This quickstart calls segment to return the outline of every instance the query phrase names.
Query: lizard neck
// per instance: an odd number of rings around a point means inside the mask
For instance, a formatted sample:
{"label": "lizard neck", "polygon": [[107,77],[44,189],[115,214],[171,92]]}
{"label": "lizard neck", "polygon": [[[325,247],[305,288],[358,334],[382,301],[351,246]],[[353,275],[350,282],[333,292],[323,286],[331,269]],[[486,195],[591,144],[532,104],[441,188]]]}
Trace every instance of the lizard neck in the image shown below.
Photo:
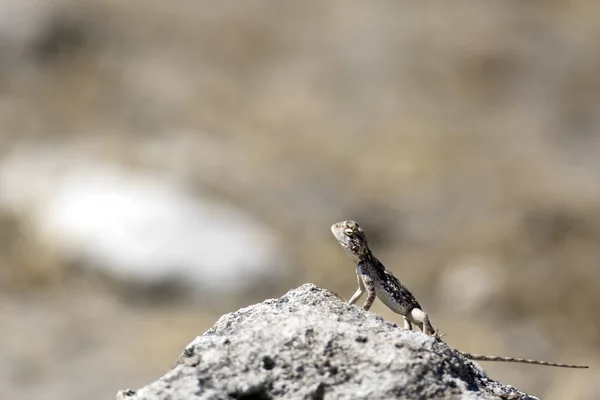
{"label": "lizard neck", "polygon": [[365,248],[360,249],[356,252],[353,253],[353,257],[356,264],[363,263],[373,263],[376,259],[372,252],[371,251],[368,247],[363,247]]}

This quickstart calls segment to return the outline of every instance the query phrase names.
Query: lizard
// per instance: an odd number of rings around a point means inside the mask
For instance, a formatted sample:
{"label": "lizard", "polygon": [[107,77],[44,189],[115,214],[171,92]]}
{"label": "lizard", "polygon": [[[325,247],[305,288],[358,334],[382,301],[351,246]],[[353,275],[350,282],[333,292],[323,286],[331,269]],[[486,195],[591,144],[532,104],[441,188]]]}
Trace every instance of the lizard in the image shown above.
{"label": "lizard", "polygon": [[[412,330],[412,324],[416,325],[426,334],[440,340],[443,335],[433,328],[428,315],[424,312],[422,307],[405,285],[388,270],[373,254],[369,247],[366,235],[357,222],[349,220],[332,224],[331,231],[341,245],[351,257],[356,266],[358,288],[348,301],[349,304],[355,304],[366,290],[367,296],[362,308],[366,311],[370,309],[376,297],[392,311],[403,316],[405,329]],[[523,358],[492,356],[473,354],[455,350],[465,358],[478,361],[506,362],[523,363],[566,368],[589,368],[588,366],[557,363]]]}

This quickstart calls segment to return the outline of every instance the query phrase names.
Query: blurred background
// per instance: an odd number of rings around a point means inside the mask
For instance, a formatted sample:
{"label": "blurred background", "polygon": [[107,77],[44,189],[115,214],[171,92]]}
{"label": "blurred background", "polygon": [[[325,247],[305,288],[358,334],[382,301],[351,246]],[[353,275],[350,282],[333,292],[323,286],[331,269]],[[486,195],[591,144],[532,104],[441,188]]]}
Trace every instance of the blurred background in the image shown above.
{"label": "blurred background", "polygon": [[[308,281],[348,297],[357,289],[352,265],[328,229],[333,222],[353,218],[363,226],[378,257],[411,288],[449,344],[465,351],[593,365],[588,371],[508,364],[483,364],[490,377],[546,399],[595,399],[600,397],[600,38],[600,3],[592,1],[415,2],[297,1],[0,0],[0,399],[113,399],[118,389],[137,388],[165,374],[188,343],[214,324],[219,315],[282,293]],[[372,310],[401,325],[401,319],[377,302]]]}

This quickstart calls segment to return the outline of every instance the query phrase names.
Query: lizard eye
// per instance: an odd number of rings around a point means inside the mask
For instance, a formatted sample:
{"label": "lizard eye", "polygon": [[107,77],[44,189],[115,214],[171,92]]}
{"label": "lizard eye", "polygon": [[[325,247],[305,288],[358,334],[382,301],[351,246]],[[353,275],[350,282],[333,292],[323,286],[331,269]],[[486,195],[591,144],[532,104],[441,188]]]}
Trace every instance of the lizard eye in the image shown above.
{"label": "lizard eye", "polygon": [[354,235],[354,231],[351,229],[345,229],[344,232],[347,236],[352,237]]}

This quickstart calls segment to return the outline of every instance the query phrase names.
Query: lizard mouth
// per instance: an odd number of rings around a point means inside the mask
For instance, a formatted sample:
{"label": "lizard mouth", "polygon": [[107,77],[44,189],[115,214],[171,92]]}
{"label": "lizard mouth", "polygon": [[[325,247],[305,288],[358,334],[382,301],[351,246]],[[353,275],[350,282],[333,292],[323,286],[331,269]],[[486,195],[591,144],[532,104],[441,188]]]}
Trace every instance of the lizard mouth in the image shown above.
{"label": "lizard mouth", "polygon": [[338,222],[332,225],[330,229],[331,229],[332,234],[335,236],[338,241],[342,242],[346,242],[347,237],[344,235],[343,230],[342,223]]}

